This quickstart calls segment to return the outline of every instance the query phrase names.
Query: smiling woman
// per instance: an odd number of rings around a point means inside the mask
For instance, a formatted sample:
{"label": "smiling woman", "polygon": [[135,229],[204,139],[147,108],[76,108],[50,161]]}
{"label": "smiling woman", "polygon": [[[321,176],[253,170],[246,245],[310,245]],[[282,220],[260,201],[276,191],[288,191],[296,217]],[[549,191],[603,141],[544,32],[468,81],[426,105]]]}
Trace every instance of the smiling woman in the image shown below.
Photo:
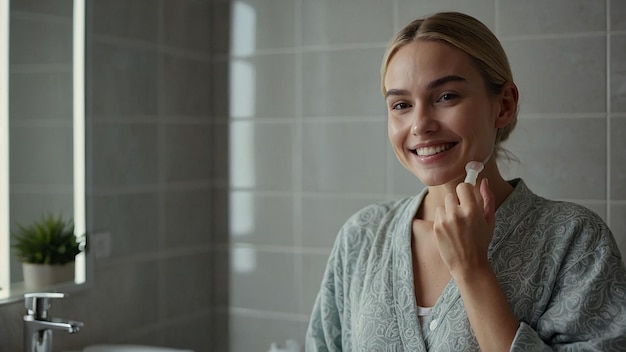
{"label": "smiling woman", "polygon": [[307,351],[382,350],[407,351],[505,351],[589,350],[622,351],[626,341],[626,300],[626,269],[611,230],[598,215],[578,204],[549,200],[533,193],[521,178],[505,179],[497,163],[499,143],[508,137],[517,120],[518,94],[505,53],[495,35],[476,18],[457,12],[444,12],[410,22],[390,42],[383,62],[382,79],[388,114],[388,137],[398,160],[427,187],[414,196],[380,202],[364,207],[349,218],[341,229],[329,258],[307,331]]}
{"label": "smiling woman", "polygon": [[[0,99],[0,114],[6,135],[2,140],[0,159],[2,165],[0,203],[3,207],[0,217],[0,249],[3,262],[0,268],[0,300],[8,301],[19,298],[23,292],[21,265],[10,250],[12,242],[8,235],[16,229],[17,224],[28,224],[45,213],[61,214],[73,220],[77,234],[85,233],[85,182],[84,97],[84,0],[67,0],[51,2],[36,2],[20,0],[3,0],[1,5],[5,18],[1,23],[6,34],[0,37],[7,40],[2,47],[3,56],[1,82],[7,88],[0,91],[9,93]],[[84,255],[79,255],[76,262],[75,284],[86,282]]]}

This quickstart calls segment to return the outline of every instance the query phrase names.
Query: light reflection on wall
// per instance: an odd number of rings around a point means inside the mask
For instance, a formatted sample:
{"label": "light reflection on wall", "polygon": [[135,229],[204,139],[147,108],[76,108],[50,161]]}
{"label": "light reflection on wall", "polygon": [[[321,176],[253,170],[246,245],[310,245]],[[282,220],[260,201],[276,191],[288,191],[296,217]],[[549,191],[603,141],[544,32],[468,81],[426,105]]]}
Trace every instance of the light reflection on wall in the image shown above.
{"label": "light reflection on wall", "polygon": [[239,245],[233,248],[231,252],[231,268],[237,273],[250,273],[255,271],[256,267],[256,251],[252,246],[248,245]]}
{"label": "light reflection on wall", "polygon": [[230,126],[229,146],[230,154],[229,160],[230,166],[230,188],[246,188],[250,189],[255,187],[255,153],[254,146],[255,142],[254,137],[254,126],[251,122],[243,121],[231,121]]}
{"label": "light reflection on wall", "polygon": [[[74,0],[73,5],[73,121],[73,136],[74,146],[73,150],[74,170],[74,225],[75,233],[80,236],[86,232],[86,179],[85,123],[85,76],[85,0]],[[79,284],[86,282],[86,261],[85,252],[81,252],[76,258],[75,282]]]}
{"label": "light reflection on wall", "polygon": [[229,199],[230,207],[229,211],[230,217],[229,226],[231,237],[242,237],[251,235],[253,232],[255,227],[254,220],[254,201],[251,192],[239,191],[240,192],[231,190]]}
{"label": "light reflection on wall", "polygon": [[243,59],[237,59],[230,62],[230,74],[229,109],[231,118],[253,118],[255,111],[255,70],[251,63]]}
{"label": "light reflection on wall", "polygon": [[[7,298],[10,293],[10,257],[9,252],[10,240],[8,234],[10,229],[9,220],[9,177],[8,173],[9,161],[9,143],[8,94],[0,94],[0,171],[0,213],[0,298]],[[0,0],[0,92],[8,92],[9,52],[9,0]]]}
{"label": "light reflection on wall", "polygon": [[[231,55],[236,58],[230,61],[229,80],[230,89],[229,94],[230,133],[229,137],[230,193],[229,229],[231,237],[238,237],[253,236],[255,229],[255,214],[253,194],[249,191],[238,191],[237,189],[252,189],[256,186],[255,165],[255,138],[254,123],[248,120],[253,118],[255,114],[256,80],[255,68],[248,58],[256,51],[256,10],[250,5],[236,0],[233,5],[232,11],[231,46]],[[250,273],[256,270],[256,255],[254,247],[250,245],[238,245],[232,249],[231,258],[231,269],[238,273]]]}
{"label": "light reflection on wall", "polygon": [[255,50],[256,16],[256,10],[249,4],[239,1],[235,1],[232,10],[232,16],[231,41],[230,46],[232,55],[237,56],[248,56],[253,54]]}

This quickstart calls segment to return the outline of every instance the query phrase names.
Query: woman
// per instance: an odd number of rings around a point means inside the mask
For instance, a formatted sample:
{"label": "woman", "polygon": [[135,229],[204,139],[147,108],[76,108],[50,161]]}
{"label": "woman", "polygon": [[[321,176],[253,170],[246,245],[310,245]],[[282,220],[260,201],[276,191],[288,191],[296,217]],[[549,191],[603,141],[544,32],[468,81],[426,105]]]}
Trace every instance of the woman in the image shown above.
{"label": "woman", "polygon": [[[388,112],[388,134],[395,153],[402,165],[416,175],[427,187],[416,197],[371,205],[354,214],[341,229],[329,260],[307,333],[307,351],[549,351],[626,351],[626,269],[610,230],[596,214],[578,205],[547,200],[532,193],[520,179],[508,181],[501,176],[496,161],[501,152],[500,144],[509,136],[517,120],[518,94],[506,56],[498,40],[488,28],[472,17],[458,13],[441,13],[411,23],[396,35],[389,44],[382,66],[382,85]],[[475,186],[464,181],[467,164],[472,161],[483,167]]]}

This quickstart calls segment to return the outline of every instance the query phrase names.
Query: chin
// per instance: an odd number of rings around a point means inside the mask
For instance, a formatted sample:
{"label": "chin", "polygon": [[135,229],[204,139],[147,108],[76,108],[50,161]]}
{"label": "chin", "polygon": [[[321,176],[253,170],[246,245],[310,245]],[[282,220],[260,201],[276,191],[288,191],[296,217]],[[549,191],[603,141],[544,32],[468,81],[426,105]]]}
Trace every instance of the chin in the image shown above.
{"label": "chin", "polygon": [[415,174],[417,177],[425,186],[432,187],[444,185],[449,184],[457,184],[463,181],[465,177],[465,174],[459,176],[458,174],[454,175],[433,175],[433,172],[426,175],[420,175],[416,173]]}

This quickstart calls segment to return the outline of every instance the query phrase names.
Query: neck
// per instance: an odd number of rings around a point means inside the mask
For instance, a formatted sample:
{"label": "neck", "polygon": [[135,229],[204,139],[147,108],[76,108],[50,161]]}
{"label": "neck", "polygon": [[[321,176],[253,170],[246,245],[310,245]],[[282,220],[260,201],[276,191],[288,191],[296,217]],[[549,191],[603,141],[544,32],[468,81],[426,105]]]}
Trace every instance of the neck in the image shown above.
{"label": "neck", "polygon": [[[438,206],[444,206],[444,202],[445,196],[449,193],[456,194],[456,188],[458,184],[464,181],[465,175],[462,176],[450,182],[434,186],[429,186],[428,191],[416,215],[418,219],[433,221],[436,210]],[[484,169],[479,175],[476,184],[478,188],[483,178],[489,179],[489,186],[495,197],[496,210],[500,206],[513,190],[513,188],[501,175],[499,171],[495,160],[492,157],[485,165]]]}

